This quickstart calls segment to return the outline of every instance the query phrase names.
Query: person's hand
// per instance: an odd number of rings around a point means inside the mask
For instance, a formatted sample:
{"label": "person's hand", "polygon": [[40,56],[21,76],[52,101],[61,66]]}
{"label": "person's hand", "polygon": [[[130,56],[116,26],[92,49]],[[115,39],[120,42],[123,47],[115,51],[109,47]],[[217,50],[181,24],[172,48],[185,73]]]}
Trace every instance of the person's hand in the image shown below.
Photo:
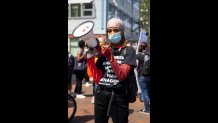
{"label": "person's hand", "polygon": [[105,49],[110,48],[110,45],[106,44],[105,44],[101,46],[103,47],[101,48]]}
{"label": "person's hand", "polygon": [[87,59],[88,59],[94,56],[93,54],[87,53]]}
{"label": "person's hand", "polygon": [[101,48],[99,44],[99,42],[95,48],[96,51],[100,54],[101,54]]}
{"label": "person's hand", "polygon": [[112,55],[111,48],[110,48],[106,46],[107,47],[104,47],[102,51],[102,55],[109,59],[110,59]]}
{"label": "person's hand", "polygon": [[89,48],[89,51],[87,53],[87,59],[92,58],[90,57],[94,56],[98,55],[98,53],[96,49],[93,49]]}
{"label": "person's hand", "polygon": [[88,47],[87,49],[86,47],[84,50],[85,53],[88,53],[89,51]]}
{"label": "person's hand", "polygon": [[93,79],[93,77],[90,77],[89,80],[90,82],[94,82]]}

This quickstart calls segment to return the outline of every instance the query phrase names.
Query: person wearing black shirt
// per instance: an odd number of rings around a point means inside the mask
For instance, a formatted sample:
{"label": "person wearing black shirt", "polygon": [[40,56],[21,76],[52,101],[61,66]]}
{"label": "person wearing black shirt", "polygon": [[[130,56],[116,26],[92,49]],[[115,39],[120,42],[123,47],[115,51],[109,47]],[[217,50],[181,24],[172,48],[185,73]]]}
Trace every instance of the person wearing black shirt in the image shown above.
{"label": "person wearing black shirt", "polygon": [[107,38],[111,45],[104,46],[99,54],[98,60],[95,64],[94,57],[88,58],[87,62],[93,74],[93,78],[98,86],[96,90],[95,99],[95,105],[94,109],[95,117],[95,123],[108,123],[109,116],[111,116],[113,123],[127,123],[129,114],[129,106],[128,97],[126,89],[126,85],[128,82],[128,76],[135,73],[133,71],[136,66],[136,54],[135,50],[131,47],[125,47],[125,39],[124,35],[125,27],[123,21],[117,18],[113,18],[108,21],[107,26]]}

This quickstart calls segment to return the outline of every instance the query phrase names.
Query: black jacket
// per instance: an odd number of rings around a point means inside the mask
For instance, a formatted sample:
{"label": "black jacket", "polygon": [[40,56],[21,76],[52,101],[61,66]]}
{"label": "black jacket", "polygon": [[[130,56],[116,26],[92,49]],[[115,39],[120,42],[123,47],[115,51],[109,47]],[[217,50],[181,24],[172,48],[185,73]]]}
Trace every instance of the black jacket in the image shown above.
{"label": "black jacket", "polygon": [[68,71],[72,73],[73,73],[74,69],[75,60],[74,56],[69,53],[68,54]]}

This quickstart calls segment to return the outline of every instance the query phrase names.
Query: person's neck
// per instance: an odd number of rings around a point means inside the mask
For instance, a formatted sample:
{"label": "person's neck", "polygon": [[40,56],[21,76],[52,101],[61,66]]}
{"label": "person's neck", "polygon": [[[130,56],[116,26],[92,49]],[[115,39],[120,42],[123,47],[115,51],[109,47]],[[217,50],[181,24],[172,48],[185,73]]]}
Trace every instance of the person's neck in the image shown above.
{"label": "person's neck", "polygon": [[123,43],[122,42],[121,40],[118,44],[111,44],[111,45],[112,48],[116,48],[125,47]]}
{"label": "person's neck", "polygon": [[82,50],[84,50],[84,48],[79,48]]}

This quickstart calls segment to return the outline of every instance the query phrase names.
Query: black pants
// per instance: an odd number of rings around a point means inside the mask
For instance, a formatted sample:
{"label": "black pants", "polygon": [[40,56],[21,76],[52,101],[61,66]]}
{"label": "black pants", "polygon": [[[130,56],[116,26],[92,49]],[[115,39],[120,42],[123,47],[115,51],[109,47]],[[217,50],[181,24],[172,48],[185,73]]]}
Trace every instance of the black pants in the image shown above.
{"label": "black pants", "polygon": [[76,76],[76,84],[75,91],[74,92],[78,94],[81,94],[82,92],[82,81],[84,77],[84,73],[85,74],[83,70],[77,70],[74,72]]}
{"label": "black pants", "polygon": [[89,82],[89,77],[87,73],[87,67],[85,67],[84,72],[85,76],[84,74],[85,78],[85,82]]}
{"label": "black pants", "polygon": [[96,86],[95,82],[93,82],[93,97],[95,94],[95,86]]}
{"label": "black pants", "polygon": [[[127,100],[128,98],[125,89],[116,89],[118,90],[114,90],[114,96],[111,105],[110,111],[110,115],[113,121],[113,123],[128,123],[129,108],[129,104]],[[95,123],[108,123],[109,117],[108,115],[107,117],[107,112],[111,95],[112,95],[112,91],[105,90],[101,90],[99,86],[97,90],[96,89],[95,100],[95,111],[94,109],[95,115]]]}

